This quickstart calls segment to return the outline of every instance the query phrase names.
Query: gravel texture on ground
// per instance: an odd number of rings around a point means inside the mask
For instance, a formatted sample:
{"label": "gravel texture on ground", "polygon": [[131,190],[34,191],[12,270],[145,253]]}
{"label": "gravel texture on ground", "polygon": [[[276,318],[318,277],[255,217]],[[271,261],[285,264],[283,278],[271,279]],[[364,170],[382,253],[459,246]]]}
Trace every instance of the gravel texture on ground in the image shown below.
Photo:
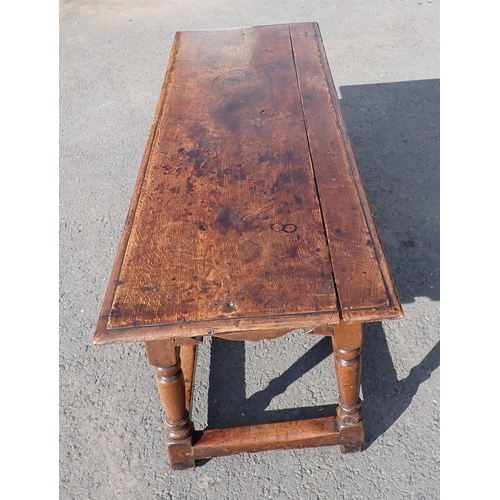
{"label": "gravel texture on ground", "polygon": [[[282,2],[209,0],[77,1],[61,2],[60,6],[60,500],[269,499],[342,499],[427,500],[439,498],[440,454],[439,323],[439,2],[422,0],[343,1],[293,0]],[[175,32],[179,30],[222,28],[306,21],[318,21],[357,159],[406,316],[403,320],[366,325],[363,352],[362,392],[367,442],[362,454],[342,455],[338,447],[243,454],[201,462],[195,471],[170,471],[167,460],[163,414],[152,373],[141,344],[92,347],[91,341],[154,112]],[[298,331],[279,339],[254,343],[207,341],[199,348],[193,418],[197,427],[235,425],[252,421],[267,422],[284,417],[297,418],[330,413],[337,398],[330,342]]]}

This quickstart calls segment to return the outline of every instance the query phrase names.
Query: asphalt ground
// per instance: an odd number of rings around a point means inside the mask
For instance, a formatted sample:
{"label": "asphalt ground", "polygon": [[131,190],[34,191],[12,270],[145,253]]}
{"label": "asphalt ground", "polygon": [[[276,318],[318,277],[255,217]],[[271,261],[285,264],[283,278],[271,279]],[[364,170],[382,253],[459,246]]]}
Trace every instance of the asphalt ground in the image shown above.
{"label": "asphalt ground", "polygon": [[[174,1],[62,1],[59,11],[60,62],[59,279],[60,306],[59,383],[59,482],[61,500],[168,499],[438,499],[440,484],[440,357],[439,48],[439,2],[426,0],[338,1]],[[338,447],[243,454],[204,461],[195,471],[171,471],[168,466],[162,410],[142,345],[91,346],[91,341],[154,112],[175,32],[181,30],[224,28],[306,21],[318,22],[358,162],[405,313],[403,320],[366,325],[363,352],[362,393],[367,442],[362,454],[342,455]],[[262,422],[284,417],[297,418],[330,413],[337,398],[330,343],[296,332],[279,340],[254,343],[205,342],[199,349],[193,417],[196,427]]]}

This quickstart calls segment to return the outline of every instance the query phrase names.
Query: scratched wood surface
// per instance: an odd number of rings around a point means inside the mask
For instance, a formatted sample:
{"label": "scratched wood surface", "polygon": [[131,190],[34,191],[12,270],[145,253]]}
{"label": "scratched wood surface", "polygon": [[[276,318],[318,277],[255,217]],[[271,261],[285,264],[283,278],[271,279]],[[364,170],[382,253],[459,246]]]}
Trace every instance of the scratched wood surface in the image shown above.
{"label": "scratched wood surface", "polygon": [[342,317],[343,321],[371,321],[378,319],[402,317],[402,309],[395,289],[354,155],[344,122],[317,23],[290,24],[290,32],[295,59],[298,79],[314,167],[331,254]]}
{"label": "scratched wood surface", "polygon": [[401,316],[401,310],[340,112],[317,25],[311,23],[177,33],[158,106],[93,342],[102,343],[256,330],[280,329],[336,324],[340,321],[368,321]]}

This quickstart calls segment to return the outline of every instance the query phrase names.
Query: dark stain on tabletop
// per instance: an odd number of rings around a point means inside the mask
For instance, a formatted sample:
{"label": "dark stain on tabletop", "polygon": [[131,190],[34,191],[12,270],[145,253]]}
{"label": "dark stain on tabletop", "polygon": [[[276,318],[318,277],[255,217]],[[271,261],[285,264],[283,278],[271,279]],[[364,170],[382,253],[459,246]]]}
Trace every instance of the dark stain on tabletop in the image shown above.
{"label": "dark stain on tabletop", "polygon": [[249,217],[234,210],[230,207],[226,205],[220,205],[217,210],[217,220],[215,221],[215,225],[219,230],[221,234],[226,234],[229,230],[234,229],[241,235],[244,232],[253,230],[256,231],[260,231],[260,226],[254,226],[254,221]]}
{"label": "dark stain on tabletop", "polygon": [[302,158],[295,157],[293,151],[288,150],[283,153],[278,153],[273,155],[267,151],[263,154],[260,155],[258,159],[259,163],[268,162],[276,163],[279,162],[291,162],[300,160]]}
{"label": "dark stain on tabletop", "polygon": [[249,241],[245,243],[245,252],[246,258],[244,262],[247,264],[252,262],[253,261],[260,259],[261,255],[261,246],[257,243],[253,241]]}

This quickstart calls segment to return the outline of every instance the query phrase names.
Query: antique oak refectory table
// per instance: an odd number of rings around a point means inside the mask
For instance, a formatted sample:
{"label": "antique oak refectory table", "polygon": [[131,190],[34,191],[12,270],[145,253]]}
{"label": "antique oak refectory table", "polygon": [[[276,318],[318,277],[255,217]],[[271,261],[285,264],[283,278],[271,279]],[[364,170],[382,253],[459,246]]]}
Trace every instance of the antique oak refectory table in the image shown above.
{"label": "antique oak refectory table", "polygon": [[[364,440],[360,387],[362,323],[401,318],[403,314],[345,126],[317,23],[300,23],[223,30],[185,31],[176,34],[163,86],[94,337],[94,345],[144,341],[166,415],[167,449],[172,469],[194,468],[196,460],[243,452],[340,444],[342,452],[361,451]],[[250,341],[276,338],[299,328],[306,334],[331,335],[339,397],[336,416],[218,429],[194,430],[190,417],[197,345],[207,336]]]}

